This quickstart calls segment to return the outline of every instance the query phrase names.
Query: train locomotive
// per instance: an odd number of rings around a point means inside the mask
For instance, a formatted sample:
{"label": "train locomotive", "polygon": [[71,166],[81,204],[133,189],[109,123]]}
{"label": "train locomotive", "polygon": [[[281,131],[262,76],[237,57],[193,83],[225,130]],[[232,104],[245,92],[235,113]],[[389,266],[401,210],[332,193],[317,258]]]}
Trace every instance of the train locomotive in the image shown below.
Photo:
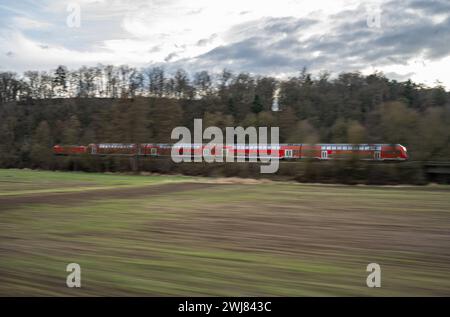
{"label": "train locomotive", "polygon": [[408,159],[408,155],[406,147],[400,144],[283,144],[253,145],[249,144],[221,145],[193,144],[166,144],[154,143],[136,144],[114,143],[104,143],[100,144],[89,144],[88,146],[72,145],[55,145],[52,152],[56,155],[100,155],[162,157],[171,157],[172,149],[177,156],[185,157],[218,156],[251,159],[257,159],[263,156],[269,155],[273,158],[277,158],[281,160],[289,160],[312,159],[322,160],[351,159],[381,161],[404,161]]}

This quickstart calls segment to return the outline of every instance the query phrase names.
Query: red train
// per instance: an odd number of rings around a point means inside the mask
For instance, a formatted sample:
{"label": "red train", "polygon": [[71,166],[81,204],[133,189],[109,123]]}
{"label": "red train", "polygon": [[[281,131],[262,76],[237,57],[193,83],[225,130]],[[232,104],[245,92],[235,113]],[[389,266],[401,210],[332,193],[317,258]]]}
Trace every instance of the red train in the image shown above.
{"label": "red train", "polygon": [[403,161],[408,159],[407,148],[399,144],[286,144],[268,145],[264,146],[260,145],[236,145],[210,146],[203,144],[158,144],[154,143],[146,144],[137,144],[109,143],[107,144],[91,144],[87,146],[65,146],[55,145],[53,149],[54,154],[59,155],[75,155],[79,154],[100,155],[152,156],[157,157],[171,156],[172,150],[174,146],[179,156],[190,157],[205,156],[209,155],[216,156],[232,156],[235,158],[252,158],[256,159],[263,155],[270,155],[277,158],[287,160],[310,159],[328,160],[333,159],[344,159],[355,158],[361,160],[392,161]]}
{"label": "red train", "polygon": [[69,155],[84,154],[88,153],[87,147],[85,146],[80,146],[74,145],[76,146],[72,146],[62,145],[64,146],[59,145],[55,145],[53,148],[53,153],[57,155]]}

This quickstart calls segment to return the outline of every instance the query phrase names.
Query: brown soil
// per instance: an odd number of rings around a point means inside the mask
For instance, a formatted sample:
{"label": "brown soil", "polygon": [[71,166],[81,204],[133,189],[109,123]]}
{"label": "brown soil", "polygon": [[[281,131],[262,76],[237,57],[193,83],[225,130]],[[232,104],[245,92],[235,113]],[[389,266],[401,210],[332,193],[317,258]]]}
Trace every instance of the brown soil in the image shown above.
{"label": "brown soil", "polygon": [[0,196],[0,209],[3,210],[17,207],[18,206],[30,204],[54,204],[59,205],[78,204],[82,201],[113,198],[117,199],[144,196],[148,196],[163,195],[181,191],[198,190],[215,186],[221,186],[216,184],[196,183],[178,183],[174,184],[152,185],[140,187],[90,190],[75,192],[35,194],[15,196]]}

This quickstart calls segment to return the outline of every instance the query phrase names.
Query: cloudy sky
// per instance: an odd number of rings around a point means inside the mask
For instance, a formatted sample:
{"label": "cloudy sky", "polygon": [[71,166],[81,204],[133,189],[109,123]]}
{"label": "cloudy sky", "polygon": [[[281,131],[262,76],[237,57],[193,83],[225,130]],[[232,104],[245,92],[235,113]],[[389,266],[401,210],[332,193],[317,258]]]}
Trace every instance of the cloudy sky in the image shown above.
{"label": "cloudy sky", "polygon": [[110,64],[126,64],[141,67],[152,65],[164,65],[169,71],[181,67],[191,72],[202,70],[219,71],[223,68],[280,77],[297,74],[301,68],[306,67],[314,73],[326,70],[334,74],[344,71],[359,71],[366,73],[381,71],[391,78],[399,80],[411,79],[432,86],[438,80],[450,89],[450,0],[307,0],[216,0],[70,0],[0,0],[0,71],[49,70],[61,64],[73,68],[83,65]]}

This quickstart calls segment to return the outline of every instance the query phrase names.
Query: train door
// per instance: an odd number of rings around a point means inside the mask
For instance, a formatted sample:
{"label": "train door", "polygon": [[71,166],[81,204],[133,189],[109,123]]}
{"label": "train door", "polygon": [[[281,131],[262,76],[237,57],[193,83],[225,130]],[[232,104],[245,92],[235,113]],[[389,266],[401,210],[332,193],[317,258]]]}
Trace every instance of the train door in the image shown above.
{"label": "train door", "polygon": [[381,151],[376,150],[375,152],[374,150],[374,159],[377,160],[381,160]]}
{"label": "train door", "polygon": [[151,154],[152,156],[156,156],[157,154],[157,148],[151,148]]}
{"label": "train door", "polygon": [[289,159],[293,157],[292,156],[293,151],[291,150],[286,149],[284,154],[285,158]]}
{"label": "train door", "polygon": [[96,145],[92,145],[91,148],[91,154],[97,154],[97,149]]}
{"label": "train door", "polygon": [[321,153],[321,159],[328,159],[328,154],[327,150],[322,150]]}

